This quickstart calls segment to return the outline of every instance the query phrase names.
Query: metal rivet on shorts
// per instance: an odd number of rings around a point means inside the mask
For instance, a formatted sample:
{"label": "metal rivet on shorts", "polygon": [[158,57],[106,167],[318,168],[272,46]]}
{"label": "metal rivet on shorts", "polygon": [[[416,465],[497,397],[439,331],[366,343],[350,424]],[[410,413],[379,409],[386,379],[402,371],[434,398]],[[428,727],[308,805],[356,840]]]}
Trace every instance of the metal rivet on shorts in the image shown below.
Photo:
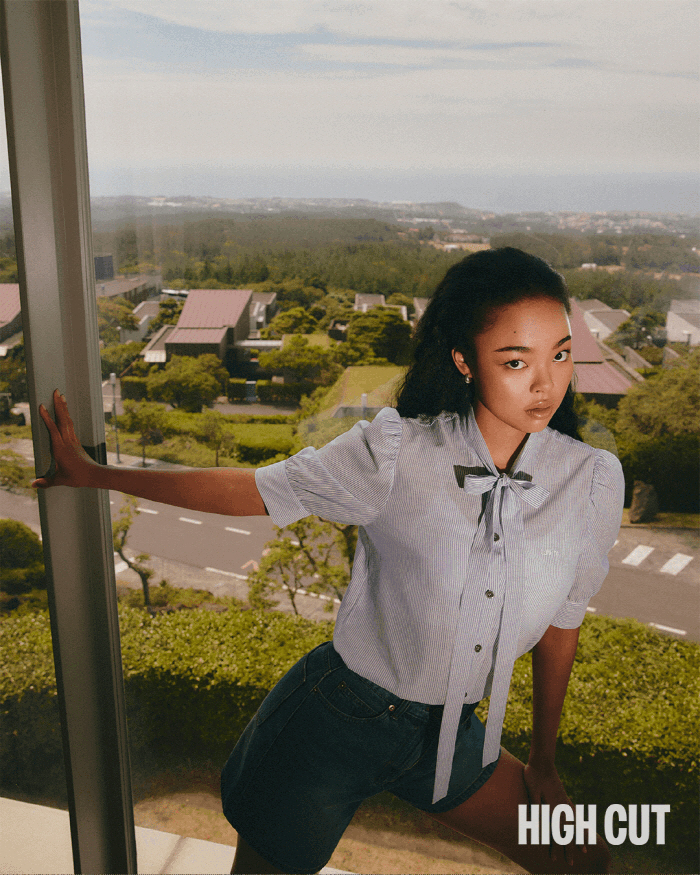
{"label": "metal rivet on shorts", "polygon": [[341,681],[339,685],[340,688],[345,688],[345,682]]}
{"label": "metal rivet on shorts", "polygon": [[391,704],[388,708],[389,711],[394,711],[395,709],[395,705]]}

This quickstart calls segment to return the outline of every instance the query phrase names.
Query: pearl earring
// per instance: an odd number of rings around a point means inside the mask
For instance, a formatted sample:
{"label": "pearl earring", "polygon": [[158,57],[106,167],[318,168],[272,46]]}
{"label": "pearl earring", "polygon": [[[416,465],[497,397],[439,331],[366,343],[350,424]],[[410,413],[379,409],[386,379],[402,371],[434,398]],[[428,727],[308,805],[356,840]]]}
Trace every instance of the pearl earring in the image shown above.
{"label": "pearl earring", "polygon": [[464,378],[464,382],[468,385],[469,384],[472,382],[472,378],[471,375],[467,374]]}

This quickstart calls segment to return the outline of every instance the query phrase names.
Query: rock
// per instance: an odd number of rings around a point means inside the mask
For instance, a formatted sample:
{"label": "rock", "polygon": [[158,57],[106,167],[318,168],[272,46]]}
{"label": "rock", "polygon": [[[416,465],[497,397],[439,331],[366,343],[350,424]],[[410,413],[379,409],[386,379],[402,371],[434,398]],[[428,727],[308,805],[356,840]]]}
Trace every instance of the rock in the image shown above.
{"label": "rock", "polygon": [[637,523],[648,522],[654,519],[658,513],[659,509],[658,497],[654,486],[640,481],[635,481],[634,484],[632,501],[629,514],[630,523]]}

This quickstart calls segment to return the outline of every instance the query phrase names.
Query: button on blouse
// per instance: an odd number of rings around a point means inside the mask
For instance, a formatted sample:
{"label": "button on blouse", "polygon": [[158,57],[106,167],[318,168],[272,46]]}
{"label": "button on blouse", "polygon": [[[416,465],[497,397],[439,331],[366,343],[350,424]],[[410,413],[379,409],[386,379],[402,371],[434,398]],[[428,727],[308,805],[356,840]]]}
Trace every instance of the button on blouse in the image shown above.
{"label": "button on blouse", "polygon": [[404,699],[444,706],[436,765],[435,802],[447,794],[461,706],[491,695],[483,758],[484,766],[497,758],[514,659],[533,647],[550,625],[574,629],[582,622],[589,599],[598,591],[608,571],[607,554],[619,530],[625,486],[618,458],[547,428],[530,435],[508,475],[497,471],[470,409],[468,417],[445,413],[435,418],[403,419],[394,408],[384,408],[371,423],[363,421],[321,449],[307,448],[289,459],[256,471],[256,482],[272,520],[281,528],[310,514],[360,527],[351,582],[340,607],[334,631],[334,646],[351,669]]}

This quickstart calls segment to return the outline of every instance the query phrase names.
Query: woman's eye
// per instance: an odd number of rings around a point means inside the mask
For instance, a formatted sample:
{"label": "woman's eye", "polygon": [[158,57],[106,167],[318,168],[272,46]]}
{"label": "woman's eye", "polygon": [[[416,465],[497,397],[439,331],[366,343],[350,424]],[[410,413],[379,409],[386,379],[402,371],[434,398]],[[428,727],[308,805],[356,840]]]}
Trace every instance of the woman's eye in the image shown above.
{"label": "woman's eye", "polygon": [[516,369],[520,369],[526,366],[524,361],[520,360],[513,360],[506,363],[507,367],[514,370]]}
{"label": "woman's eye", "polygon": [[558,362],[562,362],[566,361],[570,358],[571,352],[570,350],[561,350],[555,355],[554,360]]}

